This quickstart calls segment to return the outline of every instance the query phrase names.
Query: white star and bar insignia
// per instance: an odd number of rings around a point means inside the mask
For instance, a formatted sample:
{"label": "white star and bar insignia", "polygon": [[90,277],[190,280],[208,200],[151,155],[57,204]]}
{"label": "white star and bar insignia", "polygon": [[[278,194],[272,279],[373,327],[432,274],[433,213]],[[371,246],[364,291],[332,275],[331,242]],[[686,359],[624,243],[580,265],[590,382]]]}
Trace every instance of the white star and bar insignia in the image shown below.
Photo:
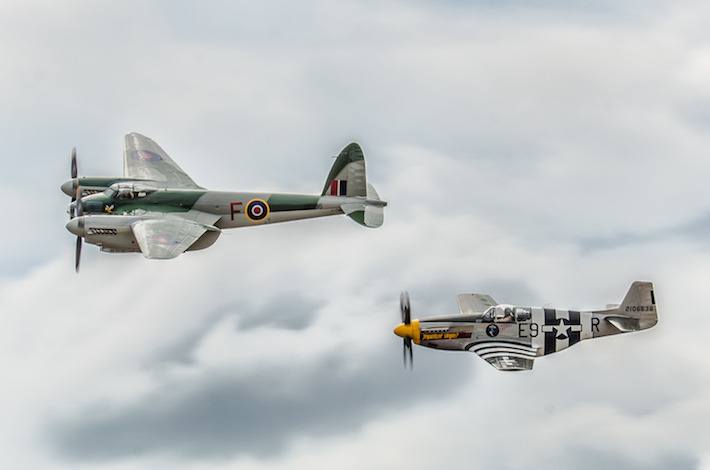
{"label": "white star and bar insignia", "polygon": [[554,332],[555,338],[562,340],[569,338],[571,332],[579,332],[582,330],[582,326],[577,324],[568,324],[564,321],[570,321],[560,318],[558,324],[548,325],[544,325],[542,328],[543,332]]}

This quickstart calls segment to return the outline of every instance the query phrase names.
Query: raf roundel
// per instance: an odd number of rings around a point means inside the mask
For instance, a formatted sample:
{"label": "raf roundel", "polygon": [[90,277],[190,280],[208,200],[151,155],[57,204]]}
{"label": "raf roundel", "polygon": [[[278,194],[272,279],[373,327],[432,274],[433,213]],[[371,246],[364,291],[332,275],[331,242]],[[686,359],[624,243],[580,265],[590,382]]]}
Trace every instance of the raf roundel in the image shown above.
{"label": "raf roundel", "polygon": [[133,159],[135,160],[147,162],[148,161],[159,161],[163,158],[157,153],[147,150],[134,150],[132,153]]}
{"label": "raf roundel", "polygon": [[253,199],[247,203],[245,211],[246,217],[252,221],[261,221],[265,219],[269,214],[270,210],[269,206],[267,202],[261,199]]}

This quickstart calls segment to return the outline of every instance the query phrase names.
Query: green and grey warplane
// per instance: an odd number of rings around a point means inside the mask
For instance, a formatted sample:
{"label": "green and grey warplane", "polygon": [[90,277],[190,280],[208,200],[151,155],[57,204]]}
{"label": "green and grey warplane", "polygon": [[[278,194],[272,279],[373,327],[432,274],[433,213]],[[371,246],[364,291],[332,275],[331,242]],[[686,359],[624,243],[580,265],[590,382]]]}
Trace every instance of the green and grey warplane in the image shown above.
{"label": "green and grey warplane", "polygon": [[585,311],[519,306],[498,303],[487,294],[462,294],[458,295],[459,314],[443,315],[412,319],[409,295],[404,291],[400,297],[400,310],[402,323],[395,327],[394,333],[403,338],[404,365],[412,365],[412,343],[435,349],[473,352],[499,370],[506,371],[532,370],[535,358],[558,352],[584,340],[648,329],[656,325],[658,318],[653,283],[636,281],[631,286],[620,305],[609,305],[602,309]]}
{"label": "green and grey warplane", "polygon": [[137,133],[129,133],[125,138],[123,176],[109,177],[78,177],[76,151],[71,152],[71,179],[61,186],[62,191],[73,199],[69,207],[70,220],[65,227],[77,236],[75,266],[78,271],[83,240],[100,247],[101,251],[114,253],[141,252],[148,259],[172,259],[186,251],[203,249],[212,245],[224,229],[261,225],[342,214],[367,227],[379,227],[383,224],[385,201],[381,200],[373,187],[367,183],[365,162],[361,147],[355,143],[348,144],[335,160],[320,195],[211,191],[199,186],[152,140]]}

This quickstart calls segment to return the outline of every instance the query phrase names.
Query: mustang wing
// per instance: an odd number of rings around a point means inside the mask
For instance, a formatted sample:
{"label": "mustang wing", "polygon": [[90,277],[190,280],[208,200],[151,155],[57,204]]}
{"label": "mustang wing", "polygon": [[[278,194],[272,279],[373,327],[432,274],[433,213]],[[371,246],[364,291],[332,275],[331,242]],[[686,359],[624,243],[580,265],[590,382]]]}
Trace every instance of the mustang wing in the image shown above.
{"label": "mustang wing", "polygon": [[194,182],[167,154],[159,145],[152,140],[138,133],[130,133],[125,136],[124,165],[124,176],[132,178],[151,180],[161,183],[170,188],[195,189],[203,189]]}
{"label": "mustang wing", "polygon": [[188,219],[172,217],[140,220],[131,225],[133,233],[144,256],[149,259],[173,259],[185,251],[207,231],[219,231],[215,227],[204,225]]}
{"label": "mustang wing", "polygon": [[537,355],[538,349],[531,346],[523,344],[504,341],[485,341],[473,345],[470,349],[498,370],[507,371],[532,370],[534,359]]}
{"label": "mustang wing", "polygon": [[490,296],[486,294],[459,294],[457,297],[460,313],[465,314],[481,313],[488,309],[491,306],[497,305],[497,302]]}

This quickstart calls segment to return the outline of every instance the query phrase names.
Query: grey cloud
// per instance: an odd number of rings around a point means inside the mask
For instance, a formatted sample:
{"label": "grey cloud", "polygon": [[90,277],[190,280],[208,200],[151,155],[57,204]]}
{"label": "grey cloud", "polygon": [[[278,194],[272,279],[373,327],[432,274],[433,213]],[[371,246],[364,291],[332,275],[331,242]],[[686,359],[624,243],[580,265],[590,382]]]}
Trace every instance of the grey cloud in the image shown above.
{"label": "grey cloud", "polygon": [[621,232],[602,237],[585,237],[579,240],[579,246],[586,251],[595,251],[613,249],[629,246],[668,240],[674,238],[680,237],[704,245],[710,243],[710,213],[704,213],[688,221],[643,232]]}
{"label": "grey cloud", "polygon": [[152,394],[131,404],[109,406],[101,402],[85,408],[73,416],[56,422],[46,432],[61,457],[75,461],[103,461],[158,453],[190,458],[220,459],[245,454],[265,458],[279,456],[296,436],[329,436],[354,432],[375,417],[382,419],[391,411],[398,411],[427,399],[443,399],[456,391],[459,385],[472,378],[456,359],[443,365],[431,355],[415,353],[416,369],[413,374],[402,370],[399,342],[393,341],[386,349],[355,360],[344,353],[322,357],[316,363],[304,365],[289,363],[288,345],[273,345],[284,350],[284,363],[277,367],[268,367],[248,375],[206,374],[197,380],[181,384],[166,383]]}
{"label": "grey cloud", "polygon": [[144,360],[144,367],[151,369],[158,369],[168,363],[193,363],[193,354],[200,342],[219,321],[226,317],[236,317],[235,311],[231,308],[224,306],[212,310],[209,314],[204,315],[206,319],[177,337],[177,339],[164,346],[158,348]]}
{"label": "grey cloud", "polygon": [[640,7],[644,7],[649,10],[650,2],[641,2],[635,1],[617,2],[610,0],[535,0],[531,1],[519,0],[506,0],[502,1],[490,0],[457,0],[435,1],[420,0],[419,4],[439,7],[443,6],[494,11],[501,11],[509,13],[516,10],[522,10],[528,13],[533,11],[558,10],[569,12],[618,14],[631,10],[633,5]]}
{"label": "grey cloud", "polygon": [[[578,441],[584,441],[584,436],[575,436],[568,445],[562,444],[560,450],[564,450],[564,455],[556,451],[551,458],[547,459],[544,466],[549,469],[567,469],[572,467],[581,470],[617,469],[632,470],[663,470],[667,469],[682,470],[692,470],[700,468],[697,457],[681,454],[663,455],[656,458],[635,459],[627,455],[603,449],[588,447]],[[643,443],[638,443],[641,448]]]}
{"label": "grey cloud", "polygon": [[[277,293],[263,305],[246,315],[241,315],[239,322],[239,328],[246,330],[267,326],[278,329],[301,330],[306,328],[313,323],[317,315],[318,310],[326,303],[322,300],[318,301],[307,297],[298,291],[283,290]],[[238,304],[233,307],[238,310]]]}
{"label": "grey cloud", "polygon": [[587,252],[613,249],[640,243],[644,243],[653,241],[663,237],[657,232],[650,234],[620,233],[607,236],[584,237],[578,242],[581,249]]}
{"label": "grey cloud", "polygon": [[688,237],[702,243],[706,243],[710,242],[710,213],[705,213],[697,218],[670,230],[681,235]]}
{"label": "grey cloud", "polygon": [[[159,349],[149,356],[145,363],[145,367],[158,368],[168,362],[192,363],[192,355],[199,343],[214,326],[225,318],[233,318],[235,329],[249,330],[260,327],[267,327],[271,329],[302,330],[311,325],[317,317],[318,310],[324,305],[324,301],[319,301],[305,296],[297,291],[285,290],[276,294],[262,303],[255,305],[252,298],[231,301],[212,309],[208,314],[200,314],[205,318],[192,328],[185,332],[170,344]],[[231,293],[231,297],[245,296],[249,293],[241,289]]]}

